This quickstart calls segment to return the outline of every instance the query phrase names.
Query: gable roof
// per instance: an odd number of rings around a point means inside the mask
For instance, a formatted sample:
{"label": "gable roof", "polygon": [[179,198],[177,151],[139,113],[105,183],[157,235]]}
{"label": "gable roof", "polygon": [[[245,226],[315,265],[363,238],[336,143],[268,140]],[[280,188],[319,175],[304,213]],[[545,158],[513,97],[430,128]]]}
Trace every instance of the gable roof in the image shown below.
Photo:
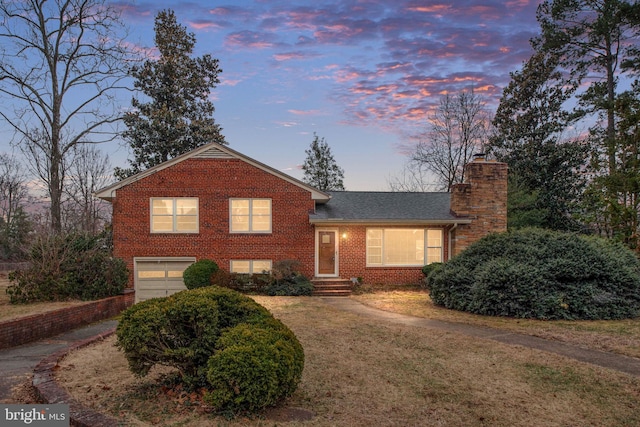
{"label": "gable roof", "polygon": [[469,223],[469,219],[459,218],[452,214],[450,208],[450,193],[440,192],[427,193],[421,192],[353,192],[349,191],[339,192],[330,191],[331,199],[325,204],[317,205],[315,214],[310,214],[310,222],[315,224],[326,223],[380,223],[442,224]]}
{"label": "gable roof", "polygon": [[239,159],[266,172],[282,179],[290,183],[310,192],[312,199],[320,203],[324,203],[330,199],[330,195],[286,174],[258,161],[220,144],[212,142],[197,148],[191,151],[162,163],[104,188],[99,190],[93,194],[97,197],[109,201],[113,199],[117,190],[125,186],[138,181],[144,178],[188,159],[195,158]]}

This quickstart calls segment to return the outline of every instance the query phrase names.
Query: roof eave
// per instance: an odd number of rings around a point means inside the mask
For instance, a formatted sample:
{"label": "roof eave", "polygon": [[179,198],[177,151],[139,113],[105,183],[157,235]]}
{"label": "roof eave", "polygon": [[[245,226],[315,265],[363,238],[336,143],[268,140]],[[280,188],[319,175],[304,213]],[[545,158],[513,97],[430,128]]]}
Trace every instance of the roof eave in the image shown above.
{"label": "roof eave", "polygon": [[115,198],[115,194],[118,189],[137,181],[182,161],[190,158],[213,147],[264,171],[271,174],[279,177],[292,184],[302,188],[310,192],[312,199],[320,203],[325,203],[331,199],[331,195],[271,167],[223,145],[212,142],[199,147],[189,152],[176,157],[104,188],[96,191],[93,195],[104,200],[111,201]]}
{"label": "roof eave", "polygon": [[338,224],[345,225],[352,224],[361,225],[365,224],[378,225],[444,225],[465,224],[469,224],[473,221],[467,218],[451,219],[356,219],[334,218],[329,219],[325,218],[321,219],[317,218],[310,218],[310,223],[314,225],[333,225]]}

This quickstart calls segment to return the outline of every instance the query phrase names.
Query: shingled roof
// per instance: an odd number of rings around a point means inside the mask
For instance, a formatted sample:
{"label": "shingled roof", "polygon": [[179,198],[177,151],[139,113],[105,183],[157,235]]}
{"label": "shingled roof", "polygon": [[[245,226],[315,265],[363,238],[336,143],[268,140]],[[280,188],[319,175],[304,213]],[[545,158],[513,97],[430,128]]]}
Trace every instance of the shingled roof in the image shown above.
{"label": "shingled roof", "polygon": [[310,223],[362,222],[371,223],[461,223],[469,221],[455,216],[450,212],[450,193],[440,192],[421,193],[417,192],[369,192],[347,191],[342,192],[330,191],[330,200],[323,204],[317,204],[315,214],[310,215]]}

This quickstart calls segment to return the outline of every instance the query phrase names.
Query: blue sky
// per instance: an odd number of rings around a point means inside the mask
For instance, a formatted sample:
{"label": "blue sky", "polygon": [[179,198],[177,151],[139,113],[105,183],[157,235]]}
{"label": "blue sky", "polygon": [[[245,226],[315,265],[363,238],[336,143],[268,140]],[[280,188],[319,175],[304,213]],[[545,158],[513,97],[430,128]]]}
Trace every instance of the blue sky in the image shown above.
{"label": "blue sky", "polygon": [[[401,170],[416,135],[424,130],[427,118],[443,94],[472,88],[487,99],[490,108],[495,109],[503,88],[509,81],[509,72],[517,70],[531,54],[529,39],[539,32],[534,12],[541,0],[454,0],[450,1],[400,0],[295,1],[249,0],[193,1],[119,1],[110,3],[122,10],[124,21],[130,27],[129,44],[153,48],[153,26],[156,13],[165,8],[174,9],[179,22],[196,35],[195,55],[210,54],[221,61],[221,84],[211,93],[216,107],[215,118],[222,128],[230,147],[298,178],[303,177],[300,168],[314,132],[327,140],[338,163],[345,171],[345,185],[348,190],[387,190],[387,178]],[[126,166],[127,149],[114,142],[101,148],[110,155],[113,166]],[[123,108],[128,108],[130,97],[123,97]]]}

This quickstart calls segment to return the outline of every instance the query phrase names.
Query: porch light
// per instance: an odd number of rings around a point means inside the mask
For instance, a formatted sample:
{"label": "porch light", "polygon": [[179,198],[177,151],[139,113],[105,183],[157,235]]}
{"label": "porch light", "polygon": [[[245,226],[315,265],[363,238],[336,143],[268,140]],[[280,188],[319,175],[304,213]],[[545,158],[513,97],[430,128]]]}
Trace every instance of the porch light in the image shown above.
{"label": "porch light", "polygon": [[342,239],[346,239],[347,238],[347,234],[348,233],[344,232],[342,234]]}

